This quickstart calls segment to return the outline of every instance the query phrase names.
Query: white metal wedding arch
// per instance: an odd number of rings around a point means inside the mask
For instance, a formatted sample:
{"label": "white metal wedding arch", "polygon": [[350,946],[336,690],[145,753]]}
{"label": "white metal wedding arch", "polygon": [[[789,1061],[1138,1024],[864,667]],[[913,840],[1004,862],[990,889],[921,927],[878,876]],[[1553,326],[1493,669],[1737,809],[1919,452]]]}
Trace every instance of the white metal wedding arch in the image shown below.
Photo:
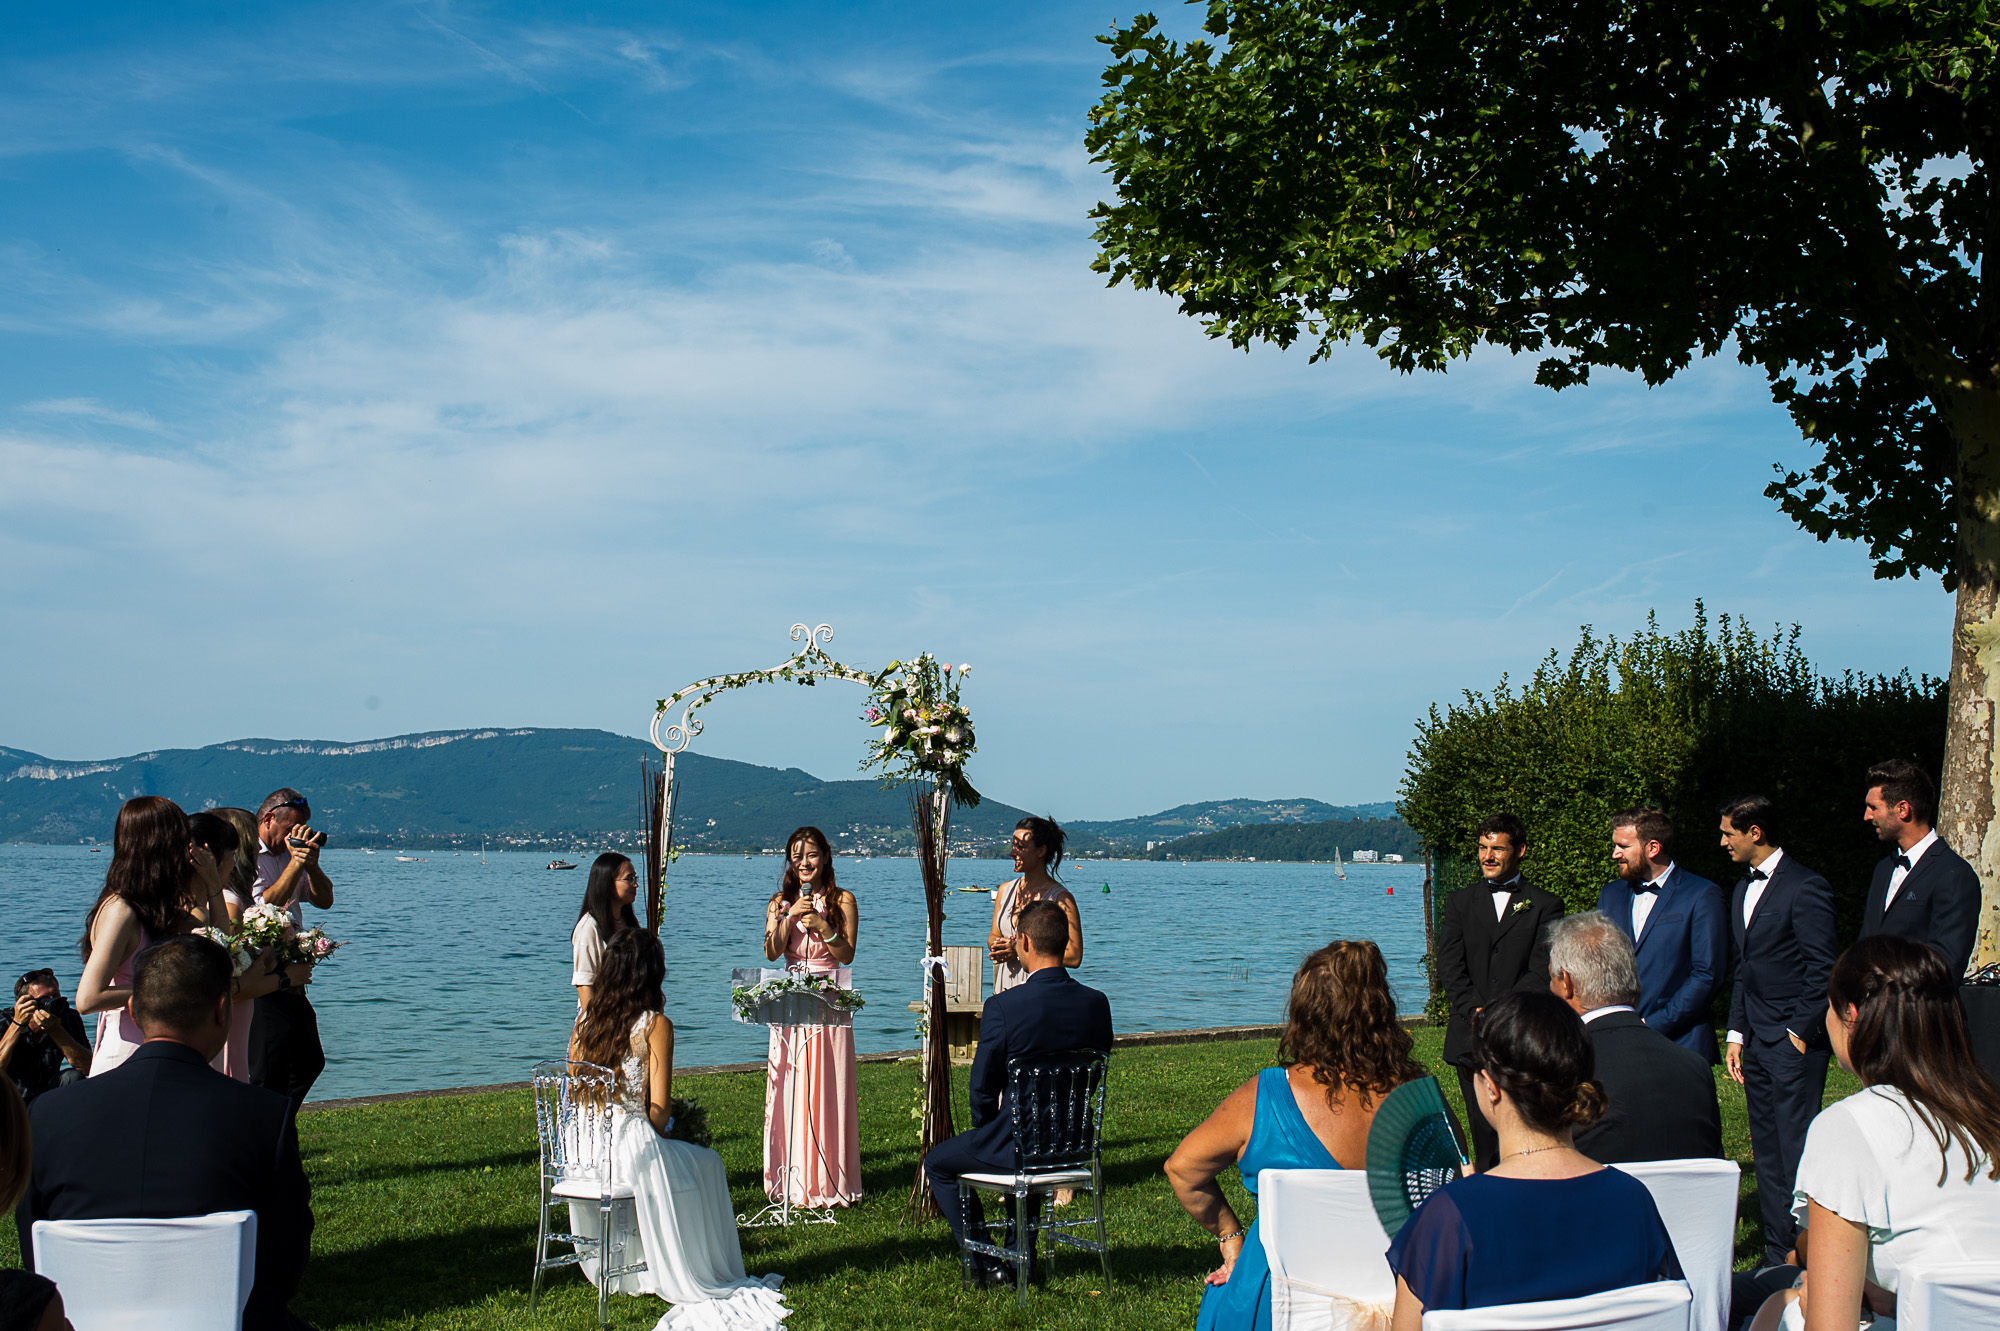
{"label": "white metal wedding arch", "polygon": [[[945,995],[942,932],[950,813],[954,803],[976,804],[979,797],[962,776],[963,756],[970,751],[970,720],[965,723],[963,747],[949,750],[937,734],[943,727],[911,713],[908,727],[892,716],[870,722],[888,726],[890,737],[915,734],[903,747],[914,756],[896,768],[884,761],[886,784],[908,787],[918,860],[927,903],[927,931],[923,966],[925,1015],[922,1048],[925,1088],[918,1171],[912,1185],[911,1204],[925,1214],[935,1210],[921,1162],[931,1147],[952,1135],[950,1063],[944,1038]],[[663,920],[665,875],[674,856],[673,827],[680,781],[676,760],[705,728],[698,711],[723,693],[760,684],[788,682],[810,687],[825,679],[857,683],[881,697],[886,688],[899,699],[897,679],[921,689],[926,679],[934,683],[939,671],[926,655],[872,673],[842,664],[825,649],[835,635],[831,625],[792,624],[789,638],[800,646],[776,667],[703,678],[658,701],[649,734],[661,757],[659,769],[647,773],[645,796],[648,872],[648,928],[657,934]],[[953,687],[948,701],[955,706],[958,692]]]}

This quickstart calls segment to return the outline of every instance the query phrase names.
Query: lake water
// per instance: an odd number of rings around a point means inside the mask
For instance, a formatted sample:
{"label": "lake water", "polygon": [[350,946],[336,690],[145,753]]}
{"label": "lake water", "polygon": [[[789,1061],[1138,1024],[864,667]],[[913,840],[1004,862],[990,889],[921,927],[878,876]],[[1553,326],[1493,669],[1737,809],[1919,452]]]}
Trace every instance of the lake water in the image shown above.
{"label": "lake water", "polygon": [[[328,850],[322,862],[337,891],[334,911],[306,913],[346,944],[310,986],[329,1060],[314,1099],[521,1080],[535,1060],[562,1054],[574,1011],[569,944],[588,870],[548,872],[548,853],[428,853],[422,862],[399,862],[392,851]],[[1336,937],[1371,938],[1383,949],[1401,1011],[1419,1010],[1424,998],[1421,865],[1351,865],[1344,883],[1328,865],[1088,861],[1065,866],[1065,879],[1080,901],[1086,958],[1077,978],[1108,993],[1119,1033],[1280,1021],[1293,969],[1308,951]],[[762,911],[783,867],[778,857],[684,856],[670,873],[662,935],[668,963],[666,998],[682,1067],[763,1059],[766,1032],[733,1021],[729,999],[730,968],[761,964]],[[912,1048],[923,938],[923,892],[914,858],[838,859],[837,881],[857,895],[862,921],[853,982],[869,1003],[854,1019],[861,1052]],[[80,846],[0,845],[0,977],[52,965],[72,998],[81,966],[75,944],[110,857]],[[954,892],[947,901],[946,944],[983,944],[993,907],[989,896]],[[1012,875],[1005,861],[953,859],[951,885],[993,887]]]}

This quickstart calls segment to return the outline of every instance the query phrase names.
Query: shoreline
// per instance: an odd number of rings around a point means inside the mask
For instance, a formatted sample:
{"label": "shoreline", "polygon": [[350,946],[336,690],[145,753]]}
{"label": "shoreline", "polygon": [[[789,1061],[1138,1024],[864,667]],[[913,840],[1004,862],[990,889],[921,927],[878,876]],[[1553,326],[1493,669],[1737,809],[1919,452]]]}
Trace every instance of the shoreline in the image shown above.
{"label": "shoreline", "polygon": [[[1113,1049],[1278,1038],[1284,1029],[1282,1024],[1265,1024],[1114,1034]],[[525,1090],[533,1084],[528,1080],[510,1082],[309,1101],[300,1107],[300,1113],[353,1108],[415,1100]],[[765,1072],[766,1064],[762,1061],[678,1068],[673,1071],[676,1082],[682,1077]],[[896,1062],[918,1058],[920,1050],[910,1049],[857,1055],[857,1065]],[[1407,1029],[1426,1024],[1422,1014],[1404,1014],[1398,1018]]]}

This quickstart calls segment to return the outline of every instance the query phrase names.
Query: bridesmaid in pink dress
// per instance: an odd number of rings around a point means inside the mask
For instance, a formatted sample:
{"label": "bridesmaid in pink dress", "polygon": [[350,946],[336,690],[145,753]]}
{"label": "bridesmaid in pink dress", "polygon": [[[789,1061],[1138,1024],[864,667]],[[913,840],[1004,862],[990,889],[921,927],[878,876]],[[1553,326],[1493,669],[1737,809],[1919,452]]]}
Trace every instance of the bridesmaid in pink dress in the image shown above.
{"label": "bridesmaid in pink dress", "polygon": [[[773,1026],[770,1033],[765,1122],[765,1183],[767,1195],[778,1201],[788,1175],[793,1206],[848,1206],[862,1197],[855,1050],[850,1026]],[[807,827],[795,831],[787,842],[787,866],[783,883],[768,905],[764,940],[767,959],[784,958],[788,969],[826,975],[852,963],[858,932],[858,909],[854,895],[836,886],[832,852],[821,830]],[[787,1091],[797,1099],[788,1125],[786,1110]]]}
{"label": "bridesmaid in pink dress", "polygon": [[89,1075],[96,1077],[120,1065],[145,1039],[125,1006],[131,994],[132,959],[150,943],[200,926],[221,903],[195,900],[202,887],[195,866],[196,854],[188,818],[176,804],[164,797],[144,796],[127,801],[120,810],[114,831],[113,852],[103,889],[86,919],[83,952],[84,967],[75,1002],[80,1013],[98,1013],[98,1026]]}
{"label": "bridesmaid in pink dress", "polygon": [[[193,824],[177,805],[161,796],[143,796],[124,803],[115,826],[113,853],[102,892],[85,920],[84,969],[75,1000],[79,1012],[99,1014],[90,1072],[95,1077],[120,1066],[145,1039],[126,1006],[130,997],[133,962],[139,952],[156,941],[208,925],[227,928],[231,917],[225,899],[228,876],[216,848],[228,843],[227,825],[204,816],[203,836],[198,842]],[[276,973],[262,957],[231,988],[242,1001],[277,987]],[[286,968],[296,985],[309,982],[312,968],[302,963]],[[234,1068],[217,1066],[235,1076]]]}

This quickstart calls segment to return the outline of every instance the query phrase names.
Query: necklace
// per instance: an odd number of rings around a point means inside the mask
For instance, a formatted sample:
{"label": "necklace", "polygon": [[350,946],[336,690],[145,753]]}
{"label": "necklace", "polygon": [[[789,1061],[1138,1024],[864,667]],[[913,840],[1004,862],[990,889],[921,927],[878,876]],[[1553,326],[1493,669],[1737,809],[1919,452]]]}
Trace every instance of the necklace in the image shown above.
{"label": "necklace", "polygon": [[1522,1150],[1510,1154],[1502,1159],[1512,1159],[1527,1155],[1563,1148],[1565,1144],[1561,1143],[1555,1143],[1549,1145]]}

